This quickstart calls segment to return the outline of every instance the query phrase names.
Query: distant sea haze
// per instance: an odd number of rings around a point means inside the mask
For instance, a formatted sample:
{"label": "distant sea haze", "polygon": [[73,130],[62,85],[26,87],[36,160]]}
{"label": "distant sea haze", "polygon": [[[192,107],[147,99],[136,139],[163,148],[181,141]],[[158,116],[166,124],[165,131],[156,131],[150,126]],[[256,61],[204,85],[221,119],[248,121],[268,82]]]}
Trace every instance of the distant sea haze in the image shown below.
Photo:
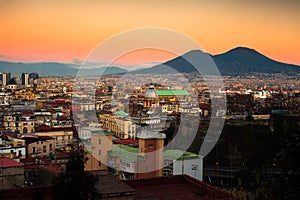
{"label": "distant sea haze", "polygon": [[[256,51],[256,50],[243,47],[237,47],[225,53],[217,55],[213,55],[212,58],[216,64],[222,76],[223,75],[243,75],[251,73],[267,73],[271,74],[278,73],[282,73],[296,75],[300,72],[300,66],[278,62],[271,59]],[[54,62],[47,62],[29,63],[0,61],[0,72],[11,72],[13,76],[19,76],[23,72],[29,73],[33,72],[37,73],[41,76],[74,76],[77,74],[80,64],[73,64]],[[148,73],[164,71],[165,64],[166,65],[181,73],[195,72],[195,68],[183,58],[185,55],[190,54],[193,56],[199,56],[204,53],[199,50],[193,50],[181,56],[177,57],[162,64],[159,64],[149,68],[139,70],[139,73]],[[126,73],[128,70],[115,66],[106,68],[102,67],[85,69],[79,74],[84,75],[111,74]]]}

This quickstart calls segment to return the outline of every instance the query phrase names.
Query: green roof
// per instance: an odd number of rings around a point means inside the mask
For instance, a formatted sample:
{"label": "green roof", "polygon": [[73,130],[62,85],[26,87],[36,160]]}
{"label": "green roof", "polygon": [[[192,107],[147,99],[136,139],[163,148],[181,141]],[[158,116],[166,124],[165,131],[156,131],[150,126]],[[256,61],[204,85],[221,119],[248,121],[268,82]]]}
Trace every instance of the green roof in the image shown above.
{"label": "green roof", "polygon": [[91,153],[91,146],[86,144],[84,145],[86,152],[87,153]]}
{"label": "green roof", "polygon": [[104,131],[96,130],[98,131],[91,131],[92,134],[99,135],[112,135],[113,133],[112,132]]}
{"label": "green roof", "polygon": [[165,150],[164,153],[164,157],[165,159],[174,160],[190,159],[194,159],[199,158],[199,155],[194,153],[180,150]]}
{"label": "green roof", "polygon": [[132,147],[127,145],[115,144],[114,146],[128,152],[134,153],[138,153],[139,149],[138,151],[138,148]]}
{"label": "green roof", "polygon": [[156,90],[158,96],[188,96],[190,95],[188,91],[186,90]]}
{"label": "green roof", "polygon": [[117,111],[113,113],[116,115],[118,115],[124,117],[128,117],[126,116],[130,115],[122,111]]}
{"label": "green roof", "polygon": [[112,150],[110,151],[108,151],[108,153],[110,156],[119,157],[124,160],[135,161],[139,160],[143,160],[145,158],[137,153],[140,153],[138,152],[138,148],[131,147],[126,145],[114,144]]}

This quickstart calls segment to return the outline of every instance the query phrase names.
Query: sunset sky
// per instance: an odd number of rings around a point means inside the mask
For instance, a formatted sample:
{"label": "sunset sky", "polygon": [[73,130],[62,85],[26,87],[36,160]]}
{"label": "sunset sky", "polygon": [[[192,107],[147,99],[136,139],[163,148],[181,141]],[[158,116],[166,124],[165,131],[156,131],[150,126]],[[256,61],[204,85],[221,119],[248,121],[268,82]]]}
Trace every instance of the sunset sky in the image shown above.
{"label": "sunset sky", "polygon": [[[170,1],[157,0],[145,1],[120,0],[102,1],[56,0],[46,1],[24,0],[0,0],[0,24],[1,28],[0,35],[0,60],[32,62],[41,61],[77,62],[85,59],[92,50],[103,41],[118,33],[132,29],[146,27],[161,27],[176,30],[194,39],[208,52],[212,54],[222,53],[238,46],[245,46],[256,50],[275,60],[300,65],[300,1],[239,1],[235,0],[223,1],[180,0]],[[123,59],[119,59],[120,63],[128,64],[132,63],[155,62],[165,61],[173,57],[173,54],[160,51],[152,52],[148,50],[136,54],[132,54]]]}

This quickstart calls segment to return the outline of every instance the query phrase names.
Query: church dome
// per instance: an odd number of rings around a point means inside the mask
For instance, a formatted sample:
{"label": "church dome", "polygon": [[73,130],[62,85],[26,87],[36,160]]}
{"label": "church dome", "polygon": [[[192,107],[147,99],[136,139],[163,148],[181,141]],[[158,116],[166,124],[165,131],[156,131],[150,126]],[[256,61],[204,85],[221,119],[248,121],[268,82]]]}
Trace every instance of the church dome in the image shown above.
{"label": "church dome", "polygon": [[155,99],[158,98],[157,92],[155,90],[153,86],[150,86],[147,90],[145,94],[145,98],[151,99]]}

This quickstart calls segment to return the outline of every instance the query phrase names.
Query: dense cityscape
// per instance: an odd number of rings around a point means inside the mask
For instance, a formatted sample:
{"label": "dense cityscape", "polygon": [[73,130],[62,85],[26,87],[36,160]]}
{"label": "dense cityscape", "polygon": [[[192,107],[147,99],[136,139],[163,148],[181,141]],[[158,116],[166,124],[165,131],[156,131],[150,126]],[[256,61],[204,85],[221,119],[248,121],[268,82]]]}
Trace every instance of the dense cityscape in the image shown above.
{"label": "dense cityscape", "polygon": [[69,1],[53,0],[49,1],[29,0],[24,1],[0,0],[0,200],[220,200],[296,200],[300,199],[300,43],[299,13],[300,1],[288,0],[269,1],[203,0],[199,1],[153,0],[149,1],[131,0],[84,0]]}
{"label": "dense cityscape", "polygon": [[[195,72],[178,75],[157,75],[151,76],[132,74],[125,76],[121,73],[102,76],[100,80],[96,76],[80,77],[41,77],[36,73],[22,73],[20,77],[2,72],[1,77],[2,86],[0,95],[1,109],[1,138],[0,142],[1,166],[1,194],[9,198],[17,194],[8,192],[16,188],[25,190],[18,195],[24,195],[29,192],[33,195],[49,195],[56,188],[58,180],[75,169],[68,168],[75,156],[84,156],[83,166],[79,170],[90,175],[97,174],[97,181],[98,190],[94,195],[99,198],[108,193],[129,196],[140,195],[138,184],[146,184],[137,180],[156,180],[160,177],[170,177],[184,174],[194,179],[219,188],[218,192],[205,185],[201,185],[204,197],[215,199],[218,194],[220,199],[247,197],[251,199],[273,197],[297,195],[296,184],[292,188],[290,184],[296,183],[297,171],[296,164],[298,155],[300,108],[300,77],[281,74],[253,74],[239,77],[233,76],[224,76],[224,89],[218,92],[227,96],[227,108],[224,128],[216,147],[205,157],[198,154],[209,125],[211,110],[210,92],[206,83]],[[109,179],[122,180],[124,185],[124,191],[104,189],[98,183]],[[186,149],[183,141],[192,131],[191,124],[198,124],[197,133]],[[184,116],[190,116],[193,121],[181,131]],[[176,85],[174,80],[183,81],[188,78],[192,87]],[[282,182],[282,176],[290,177],[290,180],[284,179],[287,183]],[[148,83],[139,87],[141,81]],[[214,82],[214,77],[205,80]],[[82,192],[88,192],[82,188],[77,189]],[[173,142],[173,146],[167,145]]]}

